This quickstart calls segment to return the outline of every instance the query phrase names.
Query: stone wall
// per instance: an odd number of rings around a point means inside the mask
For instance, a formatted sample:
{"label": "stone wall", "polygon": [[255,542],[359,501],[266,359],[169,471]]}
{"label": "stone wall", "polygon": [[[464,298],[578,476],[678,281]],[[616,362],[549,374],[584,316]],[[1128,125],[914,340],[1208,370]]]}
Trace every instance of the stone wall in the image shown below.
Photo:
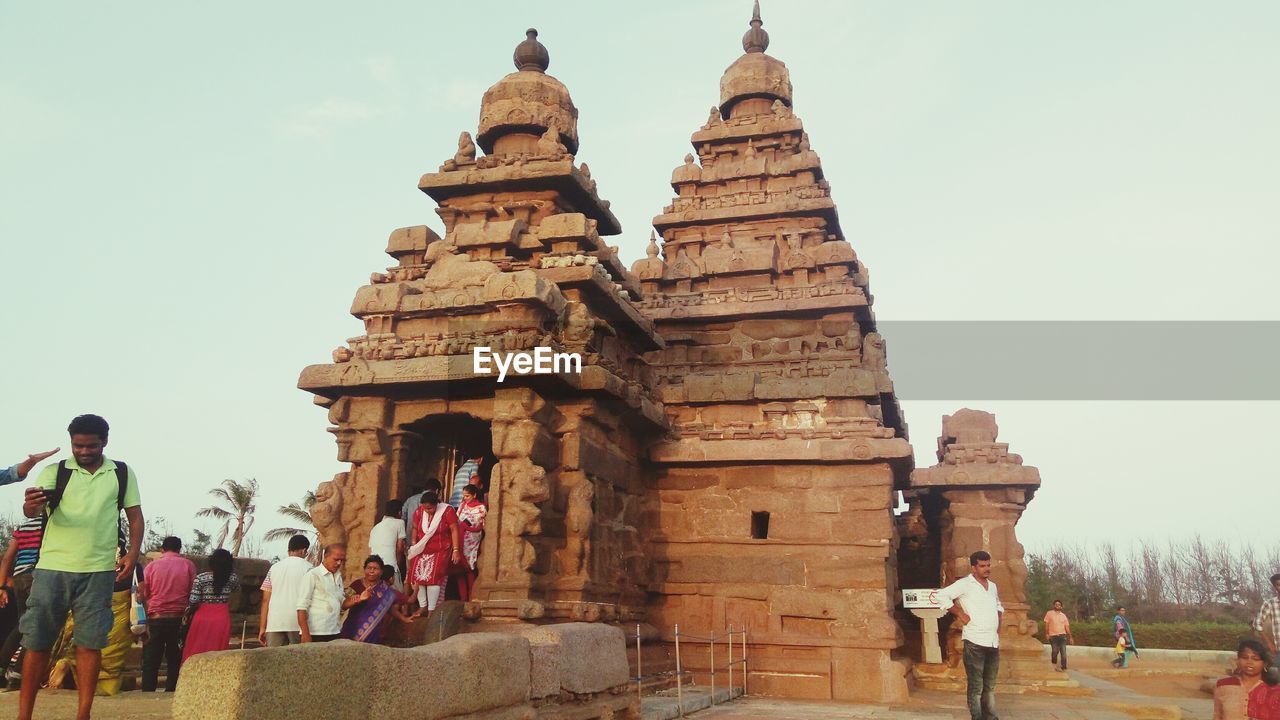
{"label": "stone wall", "polygon": [[174,720],[216,720],[317,717],[338,720],[410,716],[423,720],[454,718],[502,720],[532,720],[539,718],[574,720],[638,719],[638,699],[628,689],[629,675],[623,631],[602,624],[570,623],[532,628],[523,625],[519,633],[469,633],[417,648],[399,649],[347,641],[194,655],[185,665],[173,709]]}

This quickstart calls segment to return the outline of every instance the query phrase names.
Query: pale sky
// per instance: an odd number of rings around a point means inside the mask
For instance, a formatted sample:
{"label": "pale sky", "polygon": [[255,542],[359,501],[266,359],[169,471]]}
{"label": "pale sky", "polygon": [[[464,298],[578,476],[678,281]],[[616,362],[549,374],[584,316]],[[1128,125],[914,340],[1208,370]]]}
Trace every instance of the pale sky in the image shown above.
{"label": "pale sky", "polygon": [[[416,180],[453,154],[460,130],[475,131],[482,91],[511,70],[511,51],[533,25],[580,111],[580,154],[625,228],[617,243],[627,264],[642,256],[652,219],[672,197],[668,179],[718,95],[719,75],[740,53],[751,0],[709,2],[271,3],[0,3],[0,267],[4,272],[1,463],[61,444],[71,416],[102,413],[114,428],[108,454],[129,461],[139,472],[145,510],[184,531],[221,479],[255,477],[264,485],[258,528],[279,524],[271,511],[341,470],[323,411],[294,386],[300,371],[361,330],[348,311],[355,290],[392,261],[381,252],[392,229],[421,224],[442,227]],[[1280,260],[1280,55],[1280,6],[1272,2],[812,2],[764,0],[771,53],[790,67],[797,111],[823,161],[847,238],[870,269],[878,318],[893,320],[1280,320],[1271,284]],[[1030,547],[1058,540],[1239,536],[1244,528],[1275,528],[1277,402],[994,400],[968,396],[961,373],[951,400],[930,400],[897,382],[920,465],[932,464],[941,415],[967,405],[996,412],[1005,442],[1041,471],[1045,483],[1018,529]],[[1203,375],[1214,376],[1215,348],[1191,336],[1177,354],[1202,359]],[[1107,348],[1081,344],[1079,363],[1101,363]],[[1076,360],[1065,358],[1045,374],[1071,373]],[[20,489],[0,490],[15,513]],[[891,373],[895,337],[886,329]]]}

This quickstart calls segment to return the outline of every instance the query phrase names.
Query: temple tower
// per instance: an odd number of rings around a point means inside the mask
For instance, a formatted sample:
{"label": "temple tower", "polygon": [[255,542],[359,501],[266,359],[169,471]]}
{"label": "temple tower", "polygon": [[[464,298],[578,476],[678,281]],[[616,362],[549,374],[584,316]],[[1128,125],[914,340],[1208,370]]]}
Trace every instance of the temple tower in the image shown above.
{"label": "temple tower", "polygon": [[[477,136],[462,132],[455,155],[420,180],[419,188],[439,204],[443,238],[424,225],[393,231],[386,250],[397,262],[357,291],[351,312],[364,323],[365,332],[334,351],[332,363],[305,368],[298,383],[328,409],[340,459],[352,467],[319,487],[312,516],[324,542],[346,540],[354,557],[363,557],[369,532],[387,499],[408,497],[434,476],[448,489],[462,457],[484,456],[491,503],[471,617],[527,619],[639,619],[649,576],[639,532],[645,483],[639,461],[648,443],[665,429],[666,420],[650,389],[644,354],[664,346],[633,301],[639,291],[603,238],[621,230],[585,164],[576,164],[578,112],[565,86],[547,73],[549,54],[532,29],[514,53],[515,69],[484,93]],[[476,371],[473,350],[478,346],[500,355],[544,349],[581,356],[581,372],[568,365],[545,374],[497,376]]]}
{"label": "temple tower", "polygon": [[720,101],[692,137],[693,150],[671,176],[676,197],[653,222],[658,234],[632,272],[642,286],[644,314],[655,323],[667,346],[646,354],[674,432],[648,453],[659,475],[648,505],[655,520],[648,547],[655,564],[650,622],[700,636],[745,623],[751,633],[751,692],[796,697],[894,702],[905,698],[907,665],[895,656],[903,635],[895,621],[897,542],[892,510],[897,490],[906,487],[913,461],[906,428],[887,372],[884,341],[876,329],[866,269],[844,237],[820,161],[793,109],[793,90],[786,65],[771,55],[757,4],[739,57],[720,79]]}

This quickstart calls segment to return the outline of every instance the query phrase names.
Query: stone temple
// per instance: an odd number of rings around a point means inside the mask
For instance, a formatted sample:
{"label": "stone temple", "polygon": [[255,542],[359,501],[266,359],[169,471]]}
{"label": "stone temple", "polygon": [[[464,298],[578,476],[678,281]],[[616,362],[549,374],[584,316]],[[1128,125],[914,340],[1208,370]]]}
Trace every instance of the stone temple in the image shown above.
{"label": "stone temple", "polygon": [[[436,477],[448,492],[460,457],[486,457],[490,511],[468,628],[587,620],[635,627],[655,637],[748,628],[752,693],[883,702],[901,700],[913,681],[946,685],[963,676],[953,649],[937,657],[938,636],[900,608],[901,588],[935,588],[966,573],[969,551],[992,550],[1006,608],[1005,644],[1038,653],[1021,588],[1026,572],[1013,527],[1039,483],[1038,473],[996,441],[994,417],[969,409],[946,418],[937,467],[917,471],[886,361],[885,340],[877,330],[866,268],[845,236],[819,158],[796,112],[788,68],[771,55],[757,6],[739,56],[721,76],[719,101],[691,137],[692,150],[670,175],[675,198],[655,218],[646,257],[627,267],[605,239],[622,231],[587,166],[576,162],[578,112],[566,87],[548,73],[549,54],[532,29],[514,52],[516,69],[484,92],[476,134],[462,132],[456,154],[418,184],[438,204],[443,236],[423,225],[392,231],[386,250],[396,263],[358,290],[352,307],[365,332],[333,352],[333,363],[306,367],[298,384],[327,409],[345,472],[319,486],[312,516],[324,542],[345,541],[358,559],[385,500],[408,497]],[[581,356],[581,367],[498,378],[472,366],[477,346],[501,355],[542,348]],[[1004,673],[1016,681],[1037,682],[1036,671],[1006,660]],[[685,661],[695,673],[707,671],[708,657],[691,652]]]}

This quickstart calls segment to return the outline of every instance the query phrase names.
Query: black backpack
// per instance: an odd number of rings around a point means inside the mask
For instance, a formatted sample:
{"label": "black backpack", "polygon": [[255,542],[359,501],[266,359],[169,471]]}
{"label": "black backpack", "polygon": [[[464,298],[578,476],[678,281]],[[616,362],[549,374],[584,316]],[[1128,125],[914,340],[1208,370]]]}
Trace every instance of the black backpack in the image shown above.
{"label": "black backpack", "polygon": [[[48,502],[48,515],[51,516],[58,506],[72,475],[72,469],[68,467],[65,460],[58,463],[55,488],[57,492],[56,497]],[[118,482],[117,509],[123,512],[128,479],[128,467],[124,462],[115,461],[116,467],[115,471]],[[120,521],[118,519],[118,537],[122,542],[127,536]]]}

